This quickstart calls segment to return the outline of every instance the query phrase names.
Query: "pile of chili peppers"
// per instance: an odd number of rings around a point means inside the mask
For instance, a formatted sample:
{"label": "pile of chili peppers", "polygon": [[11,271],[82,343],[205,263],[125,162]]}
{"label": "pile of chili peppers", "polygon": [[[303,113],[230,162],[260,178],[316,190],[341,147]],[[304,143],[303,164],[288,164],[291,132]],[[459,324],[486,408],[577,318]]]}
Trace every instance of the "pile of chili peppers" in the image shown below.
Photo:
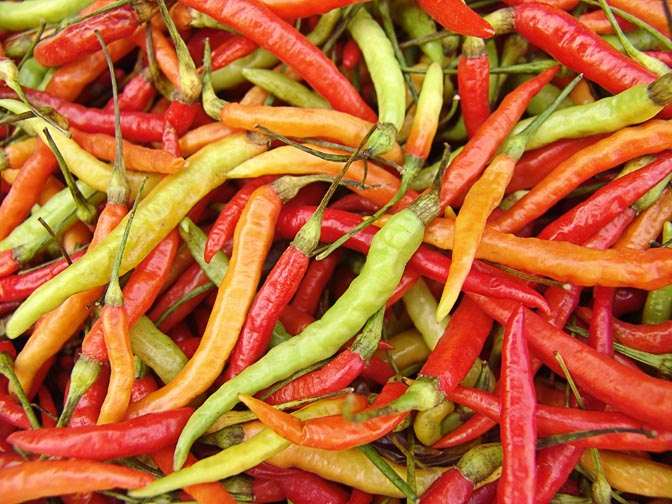
{"label": "pile of chili peppers", "polygon": [[457,0],[2,0],[0,15],[0,503],[286,502],[302,503],[672,503],[672,123],[672,4],[663,0],[510,0],[475,2]]}

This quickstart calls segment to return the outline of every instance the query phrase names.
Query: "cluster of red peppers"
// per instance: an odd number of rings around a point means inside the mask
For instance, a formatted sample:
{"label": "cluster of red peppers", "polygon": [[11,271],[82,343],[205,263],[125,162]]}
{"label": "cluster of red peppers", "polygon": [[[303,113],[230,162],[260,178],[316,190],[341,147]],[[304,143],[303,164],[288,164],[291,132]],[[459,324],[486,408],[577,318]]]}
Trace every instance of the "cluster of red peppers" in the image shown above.
{"label": "cluster of red peppers", "polygon": [[285,502],[301,504],[629,502],[672,503],[672,144],[672,4],[667,0],[506,0],[469,5],[461,0],[23,0],[2,0],[0,8],[0,495],[2,503]]}

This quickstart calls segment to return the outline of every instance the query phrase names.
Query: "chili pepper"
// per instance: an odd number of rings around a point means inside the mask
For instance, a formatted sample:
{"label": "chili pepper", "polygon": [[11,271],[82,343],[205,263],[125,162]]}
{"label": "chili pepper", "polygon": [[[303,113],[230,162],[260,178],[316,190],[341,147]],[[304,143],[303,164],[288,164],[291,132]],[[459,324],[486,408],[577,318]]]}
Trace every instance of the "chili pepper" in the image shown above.
{"label": "chili pepper", "polygon": [[496,33],[490,24],[470,8],[461,2],[446,1],[440,0],[420,0],[418,3],[422,9],[428,13],[432,18],[445,28],[460,34],[483,38],[488,38]]}
{"label": "chili pepper", "polygon": [[[536,46],[542,48],[560,62],[575,71],[582,74],[589,80],[595,82],[612,93],[618,93],[639,83],[650,83],[655,77],[648,71],[626,56],[620,53],[562,9],[546,4],[521,3],[502,12],[502,17],[510,19],[510,26]],[[565,38],[565,34],[571,34],[570,38]]]}
{"label": "chili pepper", "polygon": [[[592,31],[599,34],[614,34],[615,32],[613,27],[603,11],[598,9],[593,11],[586,12],[578,16],[578,20],[585,26]],[[621,18],[617,17],[617,21],[620,27],[624,31],[630,31],[636,29],[636,26],[626,21]]]}
{"label": "chili pepper", "polygon": [[[375,122],[375,115],[349,82],[325,56],[301,34],[266,6],[254,0],[242,0],[223,4],[216,0],[193,3],[189,0],[185,4],[208,14],[217,20],[238,31],[262,47],[273,53],[287,65],[296,69],[315,90],[329,101],[334,108]],[[312,65],[308,66],[301,64],[306,58],[310,58]]]}
{"label": "chili pepper", "polygon": [[[147,68],[143,67],[137,74],[128,80],[118,94],[117,98],[120,110],[131,111],[143,111],[147,109],[157,93],[156,89],[153,85]],[[112,99],[102,108],[106,110],[113,110],[113,101]]]}
{"label": "chili pepper", "polygon": [[[672,342],[669,341],[670,337],[669,327],[672,326],[672,321],[667,321],[656,324],[635,324],[619,320],[612,315],[611,320],[614,339],[619,342],[632,348],[652,353],[668,353],[672,351]],[[588,323],[592,318],[592,310],[584,306],[578,306],[575,312],[578,318]]]}
{"label": "chili pepper", "polygon": [[[557,369],[554,354],[573,356],[565,361],[575,382],[589,393],[608,404],[618,403],[618,409],[626,409],[630,415],[636,418],[664,428],[669,428],[668,423],[659,410],[654,414],[647,405],[643,404],[630,394],[623,384],[628,383],[636,384],[638,393],[648,393],[652,398],[657,397],[662,401],[656,405],[665,404],[665,397],[668,393],[666,382],[624,366],[603,356],[582,343],[570,337],[562,331],[544,322],[538,315],[526,310],[525,314],[526,334],[536,335],[532,338],[527,338],[530,351],[546,364]],[[483,309],[497,320],[504,320],[510,311],[510,302],[491,299],[486,303],[484,297],[469,294]],[[593,376],[598,372],[602,379],[596,382],[586,375]],[[609,386],[612,379],[621,384],[618,388]]]}
{"label": "chili pepper", "polygon": [[[124,141],[124,161],[128,169],[147,172],[155,172],[169,174],[178,171],[184,164],[184,158],[176,157],[163,150],[150,148]],[[113,161],[115,156],[114,139],[109,135],[102,133],[89,133],[71,128],[73,139],[85,150],[99,159],[107,161]]]}
{"label": "chili pepper", "polygon": [[562,444],[543,448],[537,451],[537,476],[536,501],[540,504],[550,503],[553,497],[566,481],[578,463],[584,450],[570,444]]}
{"label": "chili pepper", "polygon": [[444,332],[448,319],[437,320],[430,315],[436,312],[437,303],[433,293],[422,278],[418,278],[406,292],[402,298],[406,312],[413,324],[421,333],[425,342],[430,349],[433,349]]}
{"label": "chili pepper", "polygon": [[[81,96],[86,86],[96,80],[107,67],[106,59],[102,51],[98,51],[83,56],[58,67],[50,77],[44,90],[47,95],[64,100],[75,101]],[[130,38],[123,38],[112,42],[108,46],[112,61],[118,61],[131,52],[136,46]]]}
{"label": "chili pepper", "polygon": [[[423,230],[428,219],[433,217],[432,200],[422,199],[394,215],[389,222],[376,235],[372,241],[368,257],[373,259],[366,261],[360,273],[347,290],[322,317],[306,327],[302,333],[275,347],[232,379],[224,383],[197,411],[185,428],[176,449],[176,468],[182,464],[184,450],[207,428],[208,423],[235,404],[239,393],[253,393],[309,365],[333,354],[362,327],[368,318],[379,309],[393,291],[402,274],[405,265],[420,244]],[[381,281],[380,271],[385,271],[385,283]],[[394,239],[390,240],[389,233],[393,233]],[[375,279],[374,286],[368,281]],[[357,312],[351,309],[357,305]],[[345,311],[342,306],[348,307]]]}
{"label": "chili pepper", "polygon": [[[605,477],[613,488],[643,496],[668,496],[670,492],[670,469],[669,465],[649,460],[643,457],[623,453],[601,450],[599,454]],[[596,472],[594,465],[584,453],[580,461],[581,465],[592,473]]]}
{"label": "chili pepper", "polygon": [[6,393],[0,393],[0,403],[2,407],[0,410],[2,413],[1,419],[10,425],[24,429],[30,429],[31,425],[29,419],[20,403],[12,396]]}
{"label": "chili pepper", "polygon": [[269,464],[262,463],[258,466],[247,471],[248,474],[259,477],[269,478],[276,481],[287,498],[298,504],[319,501],[328,502],[336,504],[344,504],[348,503],[349,493],[341,486],[330,482],[312,473],[297,468],[278,468]]}
{"label": "chili pepper", "polygon": [[467,499],[472,495],[474,488],[474,484],[471,480],[464,476],[458,468],[450,468],[439,477],[421,496],[420,502],[423,504],[436,504],[447,501],[454,502],[467,502]]}
{"label": "chili pepper", "polygon": [[155,13],[155,8],[152,4],[144,2],[135,2],[137,3],[124,5],[91,16],[79,22],[69,25],[50,37],[40,40],[34,49],[35,58],[44,66],[58,66],[73,60],[85,54],[93,52],[101,48],[94,33],[97,29],[107,44],[113,41],[130,36],[138,26],[151,17]]}
{"label": "chili pepper", "polygon": [[330,109],[331,106],[328,101],[295,79],[300,77],[292,72],[286,71],[285,72],[266,69],[250,68],[243,68],[241,72],[246,79],[253,84],[263,88],[278,99],[290,106],[294,106],[305,108]]}
{"label": "chili pepper", "polygon": [[231,353],[253,299],[261,273],[261,268],[273,238],[273,228],[267,225],[268,220],[273,221],[281,207],[281,202],[274,190],[268,186],[261,186],[252,194],[236,227],[234,238],[234,248],[228,270],[220,286],[211,317],[196,353],[174,379],[161,389],[131,406],[129,410],[130,416],[165,408],[165,405],[185,405],[194,397],[208,388],[223,369],[225,361]]}
{"label": "chili pepper", "polygon": [[30,137],[23,140],[15,141],[3,146],[0,152],[0,164],[3,168],[3,172],[7,169],[19,169],[27,159],[34,153],[37,146],[37,138],[33,137]]}
{"label": "chili pepper", "polygon": [[[348,31],[360,48],[376,92],[378,108],[378,121],[384,125],[388,124],[392,126],[395,132],[399,131],[403,125],[406,105],[405,100],[406,95],[403,75],[391,43],[385,32],[369,13],[366,9],[359,8],[348,24]],[[367,147],[380,152],[386,152],[389,146],[379,146],[386,143],[384,131],[378,130],[371,137]]]}
{"label": "chili pepper", "polygon": [[[666,135],[664,124],[656,119],[641,125],[621,129],[574,154],[561,163],[548,175],[504,213],[494,218],[489,224],[492,229],[512,231],[519,229],[526,223],[537,217],[579,184],[591,177],[621,163],[640,155],[659,152],[666,149],[657,141]],[[630,148],[634,140],[642,140],[635,152]],[[560,180],[555,177],[562,177],[562,188],[560,188]]]}
{"label": "chili pepper", "polygon": [[205,246],[204,257],[207,262],[210,262],[214,254],[223,247],[226,242],[233,236],[235,225],[247,203],[252,193],[261,186],[269,183],[276,178],[273,176],[262,176],[247,181],[225,205],[215,221],[208,234],[208,238]]}
{"label": "chili pepper", "polygon": [[525,82],[506,95],[499,106],[488,118],[479,130],[465,145],[447,167],[441,194],[441,202],[443,209],[451,204],[471,183],[482,170],[505,138],[522,115],[532,97],[547,83],[555,76],[558,70],[556,66],[540,74],[536,77]]}
{"label": "chili pepper", "polygon": [[285,19],[306,18],[318,14],[324,14],[332,10],[357,3],[365,3],[369,0],[364,0],[364,2],[358,2],[354,0],[328,0],[317,5],[311,2],[288,0],[264,0],[264,4],[271,8],[275,13]]}
{"label": "chili pepper", "polygon": [[333,359],[322,367],[299,376],[280,388],[274,391],[264,399],[267,404],[275,404],[312,397],[315,397],[337,391],[346,387],[360,374],[364,371],[365,366],[376,348],[381,335],[382,312],[379,312],[368,321],[360,334],[354,340],[352,345],[341,352]]}
{"label": "chili pepper", "polygon": [[96,425],[73,427],[57,427],[18,431],[9,436],[8,441],[14,446],[25,451],[59,457],[101,461],[138,455],[155,451],[174,443],[180,431],[193,411],[191,408],[181,408],[157,413],[151,413],[132,419],[106,425]]}
{"label": "chili pepper", "polygon": [[312,261],[308,267],[305,274],[292,299],[291,304],[296,308],[314,316],[322,293],[327,287],[333,273],[342,255],[339,251],[336,251],[320,261]]}
{"label": "chili pepper", "polygon": [[644,21],[651,26],[660,31],[669,37],[670,35],[670,27],[665,12],[665,6],[658,2],[648,0],[644,0],[632,2],[625,2],[621,0],[609,1],[610,6],[624,11]]}
{"label": "chili pepper", "polygon": [[213,71],[225,67],[235,60],[247,56],[259,47],[257,44],[246,37],[238,35],[234,35],[218,45],[213,49],[211,58],[212,58],[211,66]]}
{"label": "chili pepper", "polygon": [[408,157],[426,160],[429,156],[433,141],[438,130],[440,114],[443,104],[443,95],[444,91],[443,74],[438,63],[433,63],[428,67],[416,105],[416,109],[406,141],[404,149],[409,166],[416,162],[408,159]]}
{"label": "chili pepper", "polygon": [[457,83],[461,106],[462,115],[468,135],[471,139],[490,114],[489,89],[490,64],[483,39],[476,37],[465,37],[462,48],[462,52],[458,60],[457,77]]}
{"label": "chili pepper", "polygon": [[3,487],[0,494],[6,504],[17,503],[42,497],[56,496],[71,493],[75,488],[81,493],[122,488],[139,488],[154,480],[153,476],[146,472],[111,463],[85,460],[39,460],[24,462],[18,465],[4,468],[0,471],[0,477],[3,481]]}
{"label": "chili pepper", "polygon": [[44,384],[38,389],[37,395],[39,401],[39,405],[41,412],[41,428],[53,428],[56,423],[56,419],[58,415],[55,403],[51,394]]}
{"label": "chili pepper", "polygon": [[[237,425],[234,432],[221,435],[223,431],[213,434],[210,441],[225,448],[214,455],[200,460],[194,464],[168,475],[147,488],[140,490],[138,494],[154,495],[191,484],[222,480],[258,465],[271,455],[288,448],[291,443],[263,426],[260,422],[248,422]],[[299,410],[294,414],[303,419],[337,413],[342,409],[345,396],[341,395],[328,399],[318,401]],[[364,395],[355,394],[352,399],[353,409],[362,408],[368,403]]]}
{"label": "chili pepper", "polygon": [[480,178],[471,185],[467,192],[462,206],[455,220],[455,235],[450,268],[435,315],[437,320],[445,318],[451,310],[461,291],[465,280],[472,265],[483,231],[492,212],[502,200],[506,187],[510,180],[517,161],[522,155],[530,138],[547,119],[573,86],[576,81],[568,85],[548,109],[541,114],[522,131],[509,139],[501,148],[501,152],[495,156],[485,168]]}
{"label": "chili pepper", "polygon": [[[161,191],[154,191],[139,204],[136,221],[140,225],[132,227],[137,231],[131,232],[122,270],[122,274],[138,264],[161,239],[177,224],[190,208],[214,187],[218,186],[228,169],[242,160],[264,150],[267,146],[250,141],[244,133],[227,137],[221,141],[211,145],[190,158],[190,163],[179,172],[164,179]],[[118,249],[122,230],[119,226],[107,238],[85,256],[86,262],[78,261],[35,291],[22,305],[26,312],[33,312],[21,323],[21,308],[14,313],[8,329],[8,334],[19,334],[32,324],[34,316],[38,313],[59,305],[63,299],[74,292],[85,290],[91,286],[104,284],[111,265],[109,251]],[[86,263],[96,264],[96,274],[79,275],[76,270],[80,267],[87,267]],[[227,152],[227,163],[222,163],[220,156],[222,149]],[[49,301],[38,300],[44,293]],[[57,295],[46,293],[54,287]],[[72,273],[76,282],[68,278]],[[150,236],[146,230],[153,230]],[[33,309],[28,309],[34,301]],[[22,326],[27,321],[29,326]]]}
{"label": "chili pepper", "polygon": [[91,0],[68,0],[57,5],[46,5],[40,1],[30,2],[24,5],[14,5],[10,2],[3,3],[3,21],[0,27],[3,31],[19,31],[38,27],[41,22],[50,23],[58,23],[68,16],[76,13],[89,4]]}
{"label": "chili pepper", "polygon": [[[185,487],[184,490],[195,499],[200,502],[216,502],[224,504],[235,504],[235,501],[231,495],[220,482],[210,482]],[[173,445],[169,445],[164,448],[158,450],[151,453],[151,457],[163,472],[167,474],[172,472],[172,461],[174,448]],[[197,461],[195,456],[191,455],[186,462],[189,466]]]}
{"label": "chili pepper", "polygon": [[[595,192],[585,201],[577,205],[547,226],[539,233],[538,237],[543,239],[568,240],[569,235],[575,243],[580,243],[596,232],[604,224],[628,207],[669,174],[668,162],[670,158],[666,153],[662,153],[655,161],[636,171],[615,179]],[[590,224],[585,218],[590,213]]]}
{"label": "chili pepper", "polygon": [[[35,288],[54,276],[68,266],[69,261],[65,259],[59,259],[49,264],[26,273],[5,276],[0,278],[0,299],[4,302],[16,301],[25,299]],[[68,259],[75,260],[82,256],[84,252],[80,251]]]}
{"label": "chili pepper", "polygon": [[[134,270],[122,290],[126,314],[129,328],[133,326],[137,321],[152,305],[157,296],[158,292],[166,278],[179,244],[179,235],[177,230],[173,230],[166,236]],[[102,332],[102,319],[98,320],[87,333],[82,343],[82,354],[100,361],[108,360]]]}
{"label": "chili pepper", "polygon": [[0,238],[5,238],[13,228],[21,222],[29,213],[47,178],[56,167],[56,159],[46,143],[38,139],[35,151],[22,166],[8,193],[4,198],[0,207]]}
{"label": "chili pepper", "polygon": [[[343,415],[324,417],[302,421],[246,394],[241,394],[239,399],[254,412],[257,417],[268,427],[294,444],[330,450],[342,450],[368,443],[377,439],[390,432],[405,419],[408,413],[395,414],[387,416],[380,416],[361,422],[354,422]],[[407,387],[403,383],[391,381],[383,388],[372,404],[370,408],[378,408],[403,394]],[[363,413],[369,409],[365,408]]]}
{"label": "chili pepper", "polygon": [[500,428],[503,455],[502,474],[498,483],[497,498],[499,502],[535,502],[536,473],[535,462],[536,458],[535,449],[537,435],[536,420],[536,396],[531,371],[528,351],[526,343],[523,306],[519,305],[517,309],[511,313],[506,323],[502,348],[502,369],[500,379],[502,384],[501,399],[502,403]]}
{"label": "chili pepper", "polygon": [[94,368],[95,373],[91,379],[87,376],[83,376],[80,372],[76,373],[73,371],[71,380],[68,389],[74,392],[68,393],[62,414],[58,424],[74,427],[95,425],[98,419],[101,407],[107,392],[110,372],[109,365],[99,365],[94,361],[90,360]]}

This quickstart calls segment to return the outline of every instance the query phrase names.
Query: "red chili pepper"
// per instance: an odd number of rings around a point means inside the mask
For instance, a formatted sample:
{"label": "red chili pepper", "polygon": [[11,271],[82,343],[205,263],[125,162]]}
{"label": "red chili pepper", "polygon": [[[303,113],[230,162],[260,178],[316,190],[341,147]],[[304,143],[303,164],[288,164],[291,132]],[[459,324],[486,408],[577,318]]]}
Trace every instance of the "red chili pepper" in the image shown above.
{"label": "red chili pepper", "polygon": [[497,498],[498,502],[535,503],[536,474],[535,470],[537,429],[536,424],[536,408],[537,404],[525,334],[524,312],[521,304],[511,314],[506,322],[502,346],[501,383],[501,410],[500,431],[503,455],[502,472],[498,485]]}
{"label": "red chili pepper", "polygon": [[208,238],[205,246],[204,257],[207,262],[211,260],[214,254],[221,249],[228,240],[232,238],[235,225],[252,193],[260,186],[270,183],[278,177],[272,176],[260,176],[246,182],[225,205],[215,221],[208,234]]}
{"label": "red chili pepper", "polygon": [[583,449],[570,444],[563,444],[544,448],[537,451],[537,473],[536,502],[540,504],[548,504],[562,486],[567,480],[579,462]]}
{"label": "red chili pepper", "polygon": [[505,96],[500,104],[455,157],[446,169],[441,190],[441,204],[443,208],[453,204],[457,198],[462,196],[464,192],[480,173],[525,111],[529,102],[557,73],[559,67],[552,67],[533,78],[523,83]]}
{"label": "red chili pepper", "polygon": [[38,399],[41,412],[41,428],[48,428],[55,427],[58,415],[56,405],[51,394],[44,384],[40,386],[37,392]]}
{"label": "red chili pepper", "polygon": [[17,431],[9,436],[8,440],[13,446],[29,452],[57,457],[104,461],[117,458],[130,457],[153,452],[175,443],[182,429],[193,412],[193,408],[180,408],[157,413],[149,413],[129,420],[103,425],[94,425],[75,427],[56,427]]}
{"label": "red chili pepper", "polygon": [[[156,95],[157,91],[152,82],[147,68],[144,68],[128,81],[118,93],[118,101],[120,110],[127,111],[143,111],[147,109]],[[110,112],[113,112],[113,99],[110,99],[103,109]]]}
{"label": "red chili pepper", "polygon": [[457,88],[460,99],[460,107],[468,137],[473,137],[479,128],[486,120],[490,114],[489,89],[490,65],[484,42],[481,38],[473,37],[466,37],[462,47],[462,51],[457,64]]}
{"label": "red chili pepper", "polygon": [[264,463],[245,471],[255,477],[271,479],[277,483],[286,498],[297,504],[308,504],[316,502],[327,502],[337,504],[347,504],[349,497],[348,491],[339,485],[326,480],[316,474],[296,468],[280,468]]}
{"label": "red chili pepper", "polygon": [[289,334],[296,335],[300,333],[304,328],[315,320],[314,317],[311,316],[302,311],[295,308],[289,303],[283,310],[279,318],[280,321]]}
{"label": "red chili pepper", "polygon": [[0,239],[4,238],[19,224],[28,216],[40,193],[48,177],[57,166],[56,158],[47,144],[38,138],[35,151],[22,165],[15,180],[12,184],[9,191],[0,204]]}
{"label": "red chili pepper", "polygon": [[338,249],[320,261],[313,260],[308,267],[302,280],[297,289],[291,302],[294,307],[314,316],[318,306],[322,293],[326,288],[341,257],[342,251]]}
{"label": "red chili pepper", "polygon": [[[265,425],[283,437],[295,444],[330,450],[341,450],[365,444],[380,438],[391,431],[408,416],[409,412],[396,413],[379,416],[359,422],[354,422],[348,419],[343,415],[335,415],[306,420],[305,421],[281,411],[249,395],[239,394],[240,400],[248,406]],[[401,382],[391,381],[386,384],[374,401],[364,412],[382,407],[403,394],[408,387]]]}
{"label": "red chili pepper", "polygon": [[664,152],[656,160],[637,170],[617,178],[593,193],[588,199],[577,205],[547,226],[538,234],[538,238],[581,243],[597,232],[604,225],[609,222],[667,176],[672,170],[672,153]]}
{"label": "red chili pepper", "polygon": [[342,66],[347,69],[351,70],[355,68],[359,63],[362,59],[362,54],[360,49],[358,45],[353,38],[347,38],[343,45],[342,54]]}
{"label": "red chili pepper", "polygon": [[[668,407],[672,408],[672,401],[669,396],[672,392],[672,384],[664,380],[655,378],[633,368],[629,368],[600,354],[586,345],[544,321],[540,316],[526,309],[525,314],[526,333],[530,350],[533,354],[558,373],[562,372],[557,363],[556,354],[563,356],[567,367],[577,385],[593,396],[618,409],[627,411],[629,415],[663,429],[672,429],[672,419],[668,415]],[[501,323],[505,323],[513,308],[512,302],[471,294],[467,294],[475,300],[483,310]],[[642,396],[649,397],[646,402],[639,401]],[[600,376],[600,380],[594,380],[595,375]]]}
{"label": "red chili pepper", "polygon": [[17,271],[21,268],[21,263],[16,259],[14,249],[8,249],[0,252],[0,276],[3,276],[11,274]]}
{"label": "red chili pepper", "polygon": [[70,25],[50,37],[40,40],[34,50],[34,57],[41,64],[47,67],[58,66],[76,59],[82,55],[100,50],[100,44],[94,32],[99,32],[106,43],[130,36],[140,24],[151,17],[155,10],[149,3],[141,2],[131,3],[88,17],[83,20]]}
{"label": "red chili pepper", "polygon": [[78,460],[46,460],[30,461],[0,470],[0,478],[3,482],[1,493],[4,504],[17,504],[35,499],[72,493],[74,488],[83,493],[119,488],[126,489],[133,489],[142,487],[153,481],[154,477],[149,473],[133,469],[120,465],[96,461],[76,459]]}
{"label": "red chili pepper", "polygon": [[474,490],[474,482],[469,479],[456,467],[450,468],[434,481],[426,491],[421,495],[420,504],[442,504],[447,502],[454,503],[466,503],[471,496]]}
{"label": "red chili pepper", "polygon": [[493,323],[492,318],[487,315],[472,301],[468,298],[463,298],[452,315],[445,331],[428,357],[420,371],[419,375],[437,378],[439,389],[446,392],[454,389],[465,377],[478,357],[489,334]]}
{"label": "red chili pepper", "polygon": [[[85,132],[114,134],[114,127],[115,119],[114,114],[106,110],[89,107],[51,95],[45,92],[30,89],[26,89],[25,92],[30,101],[37,106],[51,106],[68,119],[70,125]],[[156,142],[162,140],[165,123],[164,119],[161,115],[136,111],[122,111],[120,118],[123,136],[126,140],[140,142]],[[9,92],[5,89],[0,89],[0,95],[4,98],[15,98],[14,94]]]}
{"label": "red chili pepper", "polygon": [[212,50],[211,61],[211,70],[213,71],[226,66],[238,59],[248,55],[258,48],[257,44],[248,38],[240,35],[234,35]]}
{"label": "red chili pepper", "polygon": [[26,414],[21,405],[13,396],[7,393],[0,393],[0,419],[9,424],[24,429],[30,429],[31,425],[27,415]]}
{"label": "red chili pepper", "polygon": [[475,37],[486,38],[493,36],[495,32],[491,25],[473,10],[461,1],[447,0],[419,0],[418,3],[422,9],[428,13],[434,20],[447,29],[463,35],[470,35]]}
{"label": "red chili pepper", "polygon": [[340,390],[348,386],[358,376],[363,372],[369,359],[377,348],[380,337],[380,331],[373,330],[369,331],[363,330],[355,339],[352,345],[341,352],[334,358],[322,367],[298,377],[274,392],[265,398],[266,403],[273,405],[295,400],[315,397]]}
{"label": "red chili pepper", "polygon": [[100,410],[107,392],[110,372],[109,365],[102,365],[98,376],[91,386],[86,390],[76,404],[68,422],[68,426],[74,428],[84,426],[96,425],[99,416]]}
{"label": "red chili pepper", "polygon": [[[465,290],[486,293],[493,296],[521,301],[524,305],[539,308],[546,313],[547,307],[539,293],[509,278],[494,268],[476,260],[464,284]],[[443,254],[421,245],[409,262],[409,267],[424,276],[444,283],[450,266],[450,258]],[[321,239],[326,242],[333,242],[361,222],[362,217],[348,212],[327,208],[322,219]],[[277,222],[276,229],[279,234],[285,237],[293,237],[314,211],[314,207],[291,206],[283,208]],[[371,240],[377,231],[376,227],[368,226],[349,238],[344,244],[347,247],[362,253],[366,253]]]}
{"label": "red chili pepper", "polygon": [[[4,302],[19,301],[26,298],[38,287],[48,280],[52,278],[69,265],[69,261],[64,258],[55,261],[45,266],[30,271],[26,273],[22,273],[0,277],[0,301]],[[68,258],[71,260],[76,260],[84,254],[83,250]]]}
{"label": "red chili pepper", "polygon": [[561,9],[545,3],[522,3],[510,8],[506,14],[511,17],[512,25],[516,31],[537,47],[546,52],[563,64],[614,94],[618,93],[637,84],[653,82],[656,76],[629,57],[620,52],[602,38],[588,29],[569,13]]}
{"label": "red chili pepper", "polygon": [[[324,54],[321,50],[307,40],[304,36],[276,14],[268,7],[257,0],[232,0],[225,2],[221,0],[185,0],[183,3],[207,14],[241,33],[262,47],[273,53],[282,61],[299,72],[309,85],[329,101],[335,109],[375,122],[376,116],[352,85],[331,61]],[[304,65],[305,60],[311,61],[310,65]]]}

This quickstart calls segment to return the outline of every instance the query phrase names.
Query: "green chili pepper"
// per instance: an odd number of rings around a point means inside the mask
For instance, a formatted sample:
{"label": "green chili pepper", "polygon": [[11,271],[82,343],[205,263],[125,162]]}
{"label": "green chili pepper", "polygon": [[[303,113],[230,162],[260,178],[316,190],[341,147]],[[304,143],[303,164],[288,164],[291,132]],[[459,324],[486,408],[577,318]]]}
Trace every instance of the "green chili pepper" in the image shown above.
{"label": "green chili pepper", "polygon": [[[616,131],[624,127],[643,122],[655,116],[666,105],[672,101],[672,74],[667,74],[649,84],[636,85],[618,94],[604,98],[591,103],[564,108],[553,112],[546,120],[530,137],[526,145],[528,151],[548,144],[562,138],[576,138],[596,134]],[[523,130],[534,118],[529,118],[519,122],[512,132],[512,136]]]}
{"label": "green chili pepper", "polygon": [[248,81],[265,89],[278,98],[290,105],[307,108],[331,108],[330,103],[321,96],[301,83],[294,80],[282,73],[271,70],[256,68],[244,68],[241,73]]}
{"label": "green chili pepper", "polygon": [[226,382],[205,401],[194,413],[185,427],[177,443],[175,454],[175,468],[181,468],[193,442],[206,431],[215,419],[238,403],[238,394],[243,393],[251,395],[318,361],[334,355],[342,345],[358,332],[370,317],[383,306],[398,284],[407,262],[422,242],[425,224],[436,215],[435,193],[431,192],[422,197],[405,209],[393,215],[374,237],[366,260],[361,271],[348,288],[322,317],[306,327],[302,333],[272,348],[262,357],[233,378]]}
{"label": "green chili pepper", "polygon": [[[221,185],[227,176],[227,172],[241,162],[266,150],[267,142],[254,141],[255,136],[244,133],[237,133],[207,146],[191,157],[183,169],[175,174],[165,177],[157,187],[143,199],[139,206],[131,229],[121,270],[122,275],[134,267],[175,227],[191,208],[211,190]],[[24,332],[43,314],[57,307],[70,295],[107,283],[116,251],[119,246],[124,225],[123,221],[107,238],[68,268],[33,292],[31,296],[18,308],[8,323],[7,334],[16,337]]]}
{"label": "green chili pepper", "polygon": [[[422,9],[418,6],[416,2],[409,0],[393,0],[391,7],[394,19],[413,39],[422,39],[437,33],[437,29],[436,22]],[[444,59],[444,54],[441,40],[435,39],[419,43],[419,47],[428,58],[433,62],[442,63]]]}
{"label": "green chili pepper", "polygon": [[[365,61],[375,89],[378,104],[379,122],[392,125],[397,132],[402,128],[405,116],[406,100],[406,90],[404,78],[399,63],[396,58],[393,46],[382,28],[364,8],[360,8],[348,25],[348,30],[360,49]],[[377,147],[381,141],[387,150],[391,146],[387,144],[386,137],[374,132],[368,144]],[[376,147],[374,152],[379,152],[380,148]]]}
{"label": "green chili pepper", "polygon": [[152,369],[163,383],[169,383],[189,360],[176,343],[168,336],[159,330],[148,317],[142,316],[133,326],[130,331],[131,343],[133,353]]}
{"label": "green chili pepper", "polygon": [[85,7],[92,3],[92,0],[62,0],[56,1],[34,0],[26,0],[22,2],[6,1],[0,2],[0,31],[19,31],[37,27],[43,22],[48,23],[57,23],[61,21],[65,18],[80,11]]}
{"label": "green chili pepper", "polygon": [[[672,285],[648,292],[645,302],[642,314],[642,322],[646,324],[651,324],[663,322],[672,319]],[[663,243],[669,247],[672,239],[672,221],[668,221],[664,223],[663,234]]]}
{"label": "green chili pepper", "polygon": [[446,317],[438,323],[433,315],[436,311],[438,303],[424,280],[421,277],[406,293],[402,298],[407,311],[415,326],[422,335],[423,339],[429,348],[433,349],[443,334],[450,318]]}

